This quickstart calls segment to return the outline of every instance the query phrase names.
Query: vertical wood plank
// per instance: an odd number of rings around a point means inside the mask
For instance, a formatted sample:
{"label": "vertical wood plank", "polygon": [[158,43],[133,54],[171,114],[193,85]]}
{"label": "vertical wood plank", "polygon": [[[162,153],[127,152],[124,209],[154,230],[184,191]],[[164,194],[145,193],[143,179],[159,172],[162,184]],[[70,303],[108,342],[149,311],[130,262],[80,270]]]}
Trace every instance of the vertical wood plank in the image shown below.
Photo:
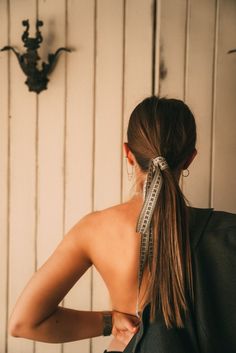
{"label": "vertical wood plank", "polygon": [[172,0],[161,1],[161,13],[160,34],[161,38],[160,49],[160,62],[162,66],[161,69],[162,73],[160,79],[160,89],[159,94],[164,96],[183,99],[184,95],[185,77],[185,67],[186,59],[185,55],[186,37],[186,26],[187,0],[177,0],[173,2]]}
{"label": "vertical wood plank", "polygon": [[213,76],[214,45],[215,31],[215,0],[200,0],[197,2],[191,1],[191,14],[189,28],[188,62],[186,102],[194,112],[197,126],[198,137],[197,146],[198,154],[190,168],[190,176],[183,179],[183,189],[186,196],[193,205],[197,207],[210,207],[210,191],[211,175],[210,171],[211,165],[211,146],[212,112],[212,98]]}
{"label": "vertical wood plank", "polygon": [[155,65],[154,72],[154,78],[153,76],[154,82],[154,92],[152,92],[156,95],[160,95],[160,91],[161,65],[161,56],[160,58],[161,52],[161,0],[156,0],[156,12],[154,15],[156,18],[156,25],[155,32],[156,30],[155,37],[155,43],[153,43],[155,46],[155,61],[153,64]]}
{"label": "vertical wood plank", "polygon": [[[37,239],[37,262],[39,268],[54,250],[63,237],[64,225],[64,142],[65,116],[64,112],[65,96],[65,57],[66,53],[62,53],[54,70],[51,75],[47,90],[40,93],[38,104],[39,133],[38,148],[38,216]],[[48,1],[39,0],[38,5],[38,13],[39,19],[43,19],[44,25],[41,30],[44,40],[41,51],[42,58],[46,62],[48,52],[53,53],[60,47],[65,45],[65,0],[58,0],[55,7],[55,1],[50,0]],[[43,352],[58,353],[61,351],[61,345],[54,345],[43,343],[36,343],[35,351],[39,353]]]}
{"label": "vertical wood plank", "polygon": [[[122,35],[123,13],[123,1],[98,0],[97,11],[97,66],[96,70],[97,74],[96,81],[96,144],[95,167],[95,201],[94,205],[95,209],[99,209],[111,206],[119,200],[120,192],[119,188],[120,180],[120,162],[121,106],[121,100],[122,94],[121,90],[122,84]],[[106,193],[104,193],[104,185],[106,185]],[[113,187],[117,184],[117,188]]]}
{"label": "vertical wood plank", "polygon": [[[8,134],[9,130],[8,107],[9,98],[8,93],[9,88],[8,83],[8,66],[9,56],[5,53],[1,53],[0,60],[0,117],[1,115],[0,124],[0,168],[1,172],[0,183],[0,192],[1,196],[0,211],[0,232],[1,236],[0,257],[0,276],[1,280],[0,293],[0,310],[1,314],[0,323],[0,351],[5,353],[6,343],[7,320],[8,312],[8,297],[7,293],[8,289],[8,253],[9,249],[8,242],[8,205],[9,201],[8,196],[9,164],[8,153],[9,143]],[[0,48],[8,44],[8,24],[7,1],[0,1]]]}
{"label": "vertical wood plank", "polygon": [[236,2],[229,0],[219,2],[219,22],[218,51],[216,72],[215,129],[214,153],[213,176],[213,205],[216,209],[220,209],[236,213],[236,165],[235,161],[236,149],[236,137],[235,133],[236,129],[236,107],[235,103],[236,81],[236,53],[227,54],[228,50],[236,48],[236,41],[235,37],[236,29]]}
{"label": "vertical wood plank", "polygon": [[[109,0],[97,0],[97,46],[96,69],[96,94],[95,98],[96,104],[95,129],[95,175],[94,210],[102,209],[120,202],[120,184],[121,134],[122,112],[121,108],[122,96],[122,64],[123,52],[122,54],[123,42],[122,29],[123,23],[123,1]],[[103,282],[97,272],[94,269],[93,282],[93,310],[100,310],[109,309],[109,304],[108,293]],[[110,338],[101,337],[93,339],[93,353],[102,352],[106,346]]]}
{"label": "vertical wood plank", "polygon": [[[127,137],[126,135],[129,117],[132,111],[137,104],[152,93],[152,25],[153,23],[152,0],[130,0],[126,2],[125,42],[124,87],[124,122],[123,141],[127,141]],[[123,191],[122,189],[123,200],[129,199],[132,194],[134,187],[134,180],[128,181],[126,170],[126,163],[123,152],[122,160],[123,162]]]}
{"label": "vertical wood plank", "polygon": [[[11,74],[10,79],[11,83],[10,114],[10,191],[10,229],[9,234],[10,240],[9,295],[9,311],[10,313],[20,293],[34,271],[35,260],[34,245],[35,223],[35,111],[36,101],[35,94],[28,91],[28,87],[24,84],[25,78],[15,57],[11,54],[10,66]],[[21,23],[23,19],[30,19],[31,29],[30,34],[34,33],[35,16],[36,12],[34,1],[26,0],[19,2],[15,1],[10,3],[10,44],[16,47],[21,51],[25,50],[22,44],[21,36],[24,29]],[[33,350],[33,342],[28,340],[20,339],[9,337],[8,348],[8,352],[20,352],[31,353]]]}
{"label": "vertical wood plank", "polygon": [[[66,164],[66,200],[65,225],[67,230],[83,216],[92,210],[93,154],[93,117],[94,65],[94,0],[73,1],[68,1],[68,46],[74,48],[72,54],[68,55],[68,63],[67,80],[68,84],[67,95],[67,109]],[[90,310],[91,298],[91,271],[88,271],[79,281],[68,294],[65,299],[65,306],[82,310]],[[64,344],[64,353],[75,353],[79,352],[88,353],[90,349],[90,344],[89,339],[75,342]]]}

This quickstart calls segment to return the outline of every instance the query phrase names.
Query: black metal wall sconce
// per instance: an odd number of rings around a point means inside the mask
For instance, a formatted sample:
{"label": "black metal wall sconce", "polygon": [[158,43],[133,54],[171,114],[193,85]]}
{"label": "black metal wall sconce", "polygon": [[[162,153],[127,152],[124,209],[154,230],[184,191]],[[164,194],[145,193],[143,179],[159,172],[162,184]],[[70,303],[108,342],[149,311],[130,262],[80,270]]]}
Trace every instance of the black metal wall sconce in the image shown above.
{"label": "black metal wall sconce", "polygon": [[14,48],[10,46],[5,46],[0,50],[3,51],[12,50],[15,54],[17,58],[21,68],[27,77],[25,83],[28,87],[30,91],[36,92],[38,94],[43,90],[47,90],[47,85],[49,80],[47,76],[51,73],[55,65],[58,56],[61,51],[65,51],[70,52],[71,50],[67,48],[62,47],[56,50],[55,54],[48,54],[48,63],[42,62],[41,69],[38,68],[38,62],[40,59],[37,50],[40,46],[43,40],[39,27],[43,26],[43,21],[37,20],[36,25],[36,34],[35,38],[29,37],[29,20],[22,21],[22,25],[26,27],[25,31],[23,32],[22,39],[24,45],[27,49],[25,53],[21,54],[17,52]]}

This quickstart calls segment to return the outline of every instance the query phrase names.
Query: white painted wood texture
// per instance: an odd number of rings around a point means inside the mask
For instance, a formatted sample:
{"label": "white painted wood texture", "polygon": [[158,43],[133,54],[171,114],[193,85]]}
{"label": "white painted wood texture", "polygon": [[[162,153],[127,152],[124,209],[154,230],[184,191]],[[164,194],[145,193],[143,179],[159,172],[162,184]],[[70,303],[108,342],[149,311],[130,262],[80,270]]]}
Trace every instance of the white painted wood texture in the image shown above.
{"label": "white painted wood texture", "polygon": [[[228,49],[236,48],[235,33],[236,2],[229,0],[198,0],[167,0],[157,1],[157,20],[155,37],[153,30],[153,0],[58,0],[56,7],[54,1],[2,0],[0,4],[0,48],[8,43],[23,51],[21,39],[23,19],[30,18],[32,36],[36,14],[45,22],[42,31],[44,39],[40,54],[45,61],[48,51],[53,52],[59,47],[66,45],[74,50],[69,54],[62,53],[50,78],[48,89],[37,96],[29,92],[24,83],[25,79],[14,55],[0,52],[1,174],[1,232],[0,265],[1,284],[0,291],[0,352],[9,353],[71,353],[75,352],[92,353],[103,352],[109,339],[99,338],[61,345],[35,344],[26,340],[6,337],[6,320],[21,290],[36,268],[40,266],[52,252],[68,230],[82,217],[89,212],[111,206],[127,199],[134,181],[128,181],[122,144],[126,139],[126,131],[130,113],[137,103],[153,91],[162,95],[185,99],[195,114],[198,127],[198,156],[190,169],[190,177],[184,181],[184,191],[193,205],[204,207],[213,206],[236,213],[235,118],[236,108],[234,96],[236,89],[236,54],[227,54]],[[63,300],[66,306],[85,310],[110,308],[108,293],[98,273],[94,269],[88,271]],[[153,41],[156,37],[155,58],[153,55]],[[159,76],[159,64],[162,68]],[[153,74],[155,80],[153,89]]]}
{"label": "white painted wood texture", "polygon": [[235,98],[236,86],[236,53],[226,54],[230,49],[236,49],[236,40],[235,36],[236,32],[236,1],[224,1],[220,0],[219,3],[219,22],[218,35],[216,73],[215,121],[214,127],[213,182],[212,200],[214,207],[230,211],[236,213],[236,102]]}
{"label": "white painted wood texture", "polygon": [[196,2],[192,1],[189,6],[190,16],[191,20],[188,29],[188,61],[186,76],[186,90],[185,99],[193,111],[196,120],[197,128],[197,147],[198,153],[190,169],[190,176],[184,179],[184,191],[188,199],[197,207],[202,207],[211,206],[210,197],[211,170],[212,140],[213,99],[213,90],[214,66],[213,66],[215,51],[215,18],[216,4],[215,0],[204,1],[200,0]]}
{"label": "white painted wood texture", "polygon": [[187,57],[186,47],[187,45],[187,26],[189,18],[187,10],[188,8],[188,1],[178,0],[173,1],[169,0],[164,0],[160,2],[160,59],[161,67],[163,72],[160,78],[159,94],[162,96],[173,97],[183,99],[185,92],[185,85]]}
{"label": "white painted wood texture", "polygon": [[[1,236],[0,243],[0,277],[1,281],[0,290],[0,310],[1,314],[0,323],[0,352],[4,352],[6,349],[6,335],[8,311],[8,254],[9,250],[8,233],[8,208],[9,204],[8,193],[8,176],[9,160],[8,156],[9,140],[9,127],[8,104],[8,94],[9,84],[8,80],[9,60],[9,55],[2,55],[0,58],[0,95],[1,99],[0,110],[0,168],[1,174],[0,181],[0,193],[1,197],[0,210],[0,232]],[[7,1],[0,1],[0,13],[3,16],[0,22],[0,43],[5,44],[8,42],[8,20]]]}

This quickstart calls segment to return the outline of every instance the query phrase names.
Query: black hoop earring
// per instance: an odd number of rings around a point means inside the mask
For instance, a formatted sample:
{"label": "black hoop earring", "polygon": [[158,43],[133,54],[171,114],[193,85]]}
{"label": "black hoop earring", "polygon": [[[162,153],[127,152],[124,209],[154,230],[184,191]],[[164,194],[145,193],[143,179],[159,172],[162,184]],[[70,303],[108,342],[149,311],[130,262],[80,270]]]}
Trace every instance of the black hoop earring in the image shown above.
{"label": "black hoop earring", "polygon": [[[182,175],[184,177],[188,177],[190,173],[188,169],[184,169],[186,170],[183,170]],[[185,171],[188,173],[184,174],[184,172]]]}

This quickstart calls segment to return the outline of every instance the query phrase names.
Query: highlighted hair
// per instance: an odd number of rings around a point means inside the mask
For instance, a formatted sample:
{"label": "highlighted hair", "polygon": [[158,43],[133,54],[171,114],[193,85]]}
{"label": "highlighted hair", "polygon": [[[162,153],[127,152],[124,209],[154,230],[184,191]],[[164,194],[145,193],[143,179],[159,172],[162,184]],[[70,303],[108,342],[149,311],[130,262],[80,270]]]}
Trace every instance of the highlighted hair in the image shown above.
{"label": "highlighted hair", "polygon": [[142,171],[146,173],[151,159],[157,156],[163,156],[170,167],[162,171],[163,182],[159,197],[156,204],[152,220],[153,232],[153,254],[151,266],[148,295],[151,305],[151,320],[154,320],[158,311],[162,311],[163,316],[167,327],[183,327],[185,315],[189,309],[189,302],[194,300],[193,289],[191,254],[188,225],[188,215],[185,198],[179,186],[176,175],[188,158],[194,152],[196,141],[196,127],[194,118],[192,113],[186,104],[180,100],[163,98],[152,96],[144,100],[135,108],[130,117],[127,134],[129,147],[136,159]]}

